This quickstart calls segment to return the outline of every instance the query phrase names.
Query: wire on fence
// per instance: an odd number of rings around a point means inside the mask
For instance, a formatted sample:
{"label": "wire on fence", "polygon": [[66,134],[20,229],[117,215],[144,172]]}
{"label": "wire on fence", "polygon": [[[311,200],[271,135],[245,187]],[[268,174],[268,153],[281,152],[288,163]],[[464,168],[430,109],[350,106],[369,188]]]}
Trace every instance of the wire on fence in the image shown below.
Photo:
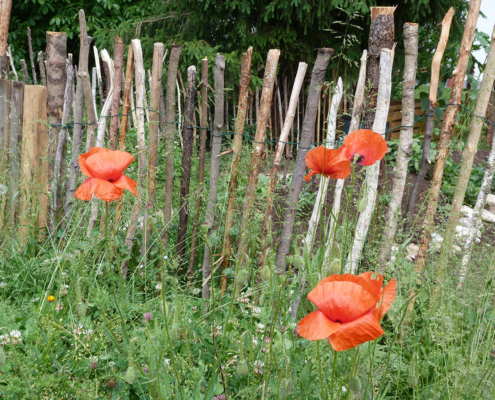
{"label": "wire on fence", "polygon": [[[220,135],[215,134],[213,129],[207,127],[203,127],[191,125],[187,125],[182,121],[164,121],[168,124],[182,125],[184,128],[205,129],[210,132],[214,136],[218,137],[223,136],[228,136],[241,135],[256,143],[284,143],[290,145],[296,145],[302,149],[310,149],[316,146],[324,145],[328,142],[321,142],[311,143],[309,147],[299,146],[299,142],[284,141],[267,139],[261,142],[255,140],[255,137],[245,133],[240,133],[228,131],[224,132]],[[426,114],[414,120],[413,125],[400,125],[385,131],[384,133],[385,137],[390,132],[403,128],[413,128],[415,124],[428,116],[435,116],[436,112],[450,106],[459,106],[466,111],[475,117],[483,119],[486,123],[495,127],[495,124],[485,117],[475,114],[473,111],[459,103],[450,103],[440,107],[436,108],[434,114]],[[103,118],[110,118],[118,116],[130,116],[136,109],[146,109],[151,112],[159,113],[160,115],[165,116],[165,114],[158,110],[154,110],[148,107],[136,107],[125,114],[121,113],[107,116]],[[51,126],[59,127],[63,129],[68,129],[73,128],[75,124],[88,125],[98,124],[98,122],[71,122],[64,125],[58,124],[51,124]]]}

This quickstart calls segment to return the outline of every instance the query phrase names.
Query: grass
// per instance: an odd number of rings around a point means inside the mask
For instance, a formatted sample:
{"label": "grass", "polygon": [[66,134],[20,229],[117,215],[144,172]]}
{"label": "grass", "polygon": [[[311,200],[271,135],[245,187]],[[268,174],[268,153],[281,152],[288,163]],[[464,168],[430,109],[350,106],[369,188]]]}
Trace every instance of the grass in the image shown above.
{"label": "grass", "polygon": [[[326,340],[311,343],[295,334],[296,323],[314,308],[304,295],[296,321],[291,319],[290,311],[301,285],[301,276],[310,277],[310,287],[315,285],[323,267],[318,246],[302,258],[302,265],[280,275],[276,273],[274,247],[269,254],[262,281],[257,280],[257,255],[264,213],[263,200],[266,193],[263,177],[257,192],[256,216],[250,229],[249,276],[243,283],[236,275],[239,267],[235,258],[224,273],[228,278],[228,289],[223,295],[220,290],[221,269],[214,272],[211,299],[201,300],[202,277],[198,264],[191,282],[175,273],[180,261],[174,257],[178,198],[174,198],[174,221],[165,228],[158,206],[151,215],[157,230],[169,229],[170,242],[163,248],[155,232],[146,259],[140,255],[141,226],[130,255],[124,244],[126,222],[129,218],[134,198],[125,194],[122,221],[107,239],[98,222],[90,238],[85,235],[91,204],[75,202],[74,219],[54,238],[32,234],[23,240],[10,233],[18,231],[19,226],[3,226],[0,254],[0,346],[6,357],[5,365],[0,366],[0,399],[219,399],[222,394],[231,399],[490,399],[495,396],[493,381],[495,349],[493,295],[494,256],[492,246],[480,245],[475,249],[466,283],[461,290],[457,289],[458,258],[453,256],[447,280],[441,284],[434,281],[437,255],[429,255],[426,272],[419,277],[401,250],[387,270],[385,281],[395,277],[398,283],[397,298],[382,322],[385,336],[338,354]],[[221,246],[227,199],[229,158],[222,158],[215,232],[208,241],[199,238],[197,262],[201,264],[206,244],[217,254]],[[374,217],[360,271],[377,269],[383,210]],[[337,255],[342,256],[356,219],[351,206],[348,220],[337,244]],[[249,156],[242,158],[237,210],[241,210],[249,166]],[[412,288],[417,295],[413,317],[406,326],[403,321]],[[128,257],[129,275],[121,284],[118,272],[119,262]],[[313,197],[306,190],[301,198],[301,208],[313,207]],[[163,164],[159,162],[159,186],[157,204],[162,204]],[[440,285],[442,296],[432,301],[431,291]],[[113,226],[115,207],[112,203],[109,209],[109,226]],[[386,192],[381,194],[378,210],[386,207]],[[134,149],[135,133],[130,131],[128,148]],[[175,154],[176,170],[180,170],[180,149]],[[110,245],[118,258],[109,258],[107,250]],[[15,331],[20,332],[20,343],[13,344]],[[99,202],[101,218],[105,218],[105,206]],[[152,313],[151,321],[142,321],[145,313]],[[48,295],[55,295],[55,301],[47,302]],[[242,288],[237,294],[233,289],[237,284]],[[137,172],[135,166],[130,171],[131,178]],[[299,219],[296,224],[304,226],[305,220]],[[175,185],[178,193],[179,180],[176,176]],[[294,254],[303,254],[295,246]]]}

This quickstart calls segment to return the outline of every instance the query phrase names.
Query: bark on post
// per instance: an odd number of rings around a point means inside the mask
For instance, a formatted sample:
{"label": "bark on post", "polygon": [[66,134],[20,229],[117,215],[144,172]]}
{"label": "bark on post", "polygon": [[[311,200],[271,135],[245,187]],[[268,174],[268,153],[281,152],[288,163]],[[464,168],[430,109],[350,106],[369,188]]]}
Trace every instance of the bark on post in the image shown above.
{"label": "bark on post", "polygon": [[54,177],[54,181],[52,197],[52,206],[50,210],[50,220],[54,222],[55,230],[57,226],[57,220],[59,209],[61,205],[59,192],[60,186],[59,182],[61,176],[60,172],[62,168],[62,160],[65,150],[67,134],[67,124],[70,116],[70,112],[72,104],[73,96],[74,69],[71,63],[67,63],[66,68],[66,83],[61,124],[62,126],[59,134],[55,157]]}
{"label": "bark on post", "polygon": [[36,71],[33,56],[32,39],[31,34],[31,30],[28,26],[27,30],[29,54],[30,61],[32,72],[34,85],[38,85]]}
{"label": "bark on post", "polygon": [[[222,270],[227,269],[230,262],[231,250],[231,239],[230,230],[233,226],[235,203],[235,195],[238,185],[239,166],[242,147],[242,142],[244,130],[247,107],[247,101],[249,90],[249,85],[253,47],[249,47],[246,53],[243,54],[241,69],[241,73],[239,89],[239,104],[237,117],[235,120],[235,133],[232,145],[233,153],[228,193],[228,209],[227,207],[222,254]],[[222,287],[226,287],[226,278],[222,277],[225,282],[222,282]]]}
{"label": "bark on post", "polygon": [[[128,48],[128,54],[127,58],[125,82],[123,101],[123,105],[121,123],[119,135],[119,151],[125,151],[126,135],[127,128],[130,121],[129,115],[130,113],[130,101],[132,97],[132,81],[134,64],[133,48],[131,44]],[[122,197],[117,202],[114,225],[117,227],[120,220],[122,205]]]}
{"label": "bark on post", "polygon": [[46,87],[46,74],[44,60],[43,53],[41,50],[38,54],[38,60],[40,71],[41,81],[42,85]]}
{"label": "bark on post", "polygon": [[467,187],[471,173],[474,159],[477,149],[487,109],[495,79],[495,28],[492,33],[491,43],[475,108],[465,148],[462,154],[461,168],[456,187],[441,249],[440,258],[440,266],[437,272],[437,278],[442,282],[446,263],[449,259],[456,227],[459,220],[460,211],[463,203]]}
{"label": "bark on post", "polygon": [[[309,221],[307,233],[304,242],[308,254],[311,254],[312,247],[314,243],[315,234],[320,218],[321,212],[326,201],[326,197],[328,192],[328,185],[330,179],[322,176],[320,180],[319,188],[312,214]],[[343,95],[343,86],[342,79],[339,77],[335,91],[333,94],[330,107],[327,118],[328,124],[327,134],[326,138],[321,137],[325,142],[325,147],[330,149],[334,148],[335,139],[337,127],[337,114]]]}
{"label": "bark on post", "polygon": [[[434,227],[434,217],[436,212],[446,159],[448,155],[451,139],[452,128],[455,122],[455,118],[458,108],[456,105],[451,105],[446,110],[444,118],[438,148],[436,155],[431,188],[421,235],[420,246],[415,265],[416,272],[420,273],[423,271],[427,253]],[[470,4],[463,36],[461,44],[459,57],[455,72],[454,80],[450,100],[451,104],[459,104],[461,101],[462,90],[470,54],[480,8],[481,0],[472,0]],[[413,307],[414,299],[409,303],[409,307]]]}
{"label": "bark on post", "polygon": [[21,59],[20,62],[21,62],[21,66],[23,73],[23,80],[25,84],[29,84],[29,78],[27,69],[27,65],[24,59]]}
{"label": "bark on post", "polygon": [[[365,193],[366,203],[365,210],[360,214],[356,225],[353,243],[349,253],[345,268],[345,272],[355,274],[362,252],[374,210],[376,200],[380,167],[380,161],[366,168],[366,186]],[[385,132],[390,102],[391,88],[391,80],[393,57],[393,51],[389,49],[382,49],[380,57],[380,72],[379,89],[377,97],[377,106],[375,116],[375,121],[372,127],[373,131],[379,133],[385,138]]]}
{"label": "bark on post", "polygon": [[318,102],[327,67],[334,50],[329,48],[323,48],[319,50],[312,73],[307,102],[307,106],[304,118],[300,143],[292,178],[290,191],[287,198],[288,203],[285,211],[277,257],[277,267],[282,271],[286,270],[285,256],[289,251],[291,244],[297,206],[304,179],[306,166],[305,161],[306,155],[310,148],[313,141],[314,136]]}
{"label": "bark on post", "polygon": [[[156,190],[156,169],[158,161],[159,133],[159,106],[162,89],[162,78],[163,66],[162,62],[164,51],[164,47],[163,43],[155,43],[154,46],[152,68],[152,77],[150,103],[151,108],[149,125],[149,136],[148,141],[149,145],[148,158],[148,197],[146,209],[153,210]],[[145,242],[148,242],[151,234],[151,224],[147,217],[145,222],[146,226]]]}
{"label": "bark on post", "polygon": [[[265,145],[267,125],[270,114],[270,107],[272,100],[280,50],[273,49],[268,52],[265,70],[261,98],[260,111],[255,138],[253,142],[253,149],[251,159],[250,171],[245,194],[241,227],[240,243],[238,251],[241,268],[244,268],[244,262],[247,256],[249,239],[248,228],[250,223],[252,210],[254,204],[263,148]],[[282,118],[280,97],[278,95],[280,116]]]}
{"label": "bark on post", "polygon": [[444,17],[442,24],[442,28],[440,38],[432,62],[430,83],[429,100],[427,110],[427,115],[425,123],[425,131],[423,139],[423,147],[421,165],[408,201],[407,220],[405,231],[409,232],[415,217],[414,209],[418,198],[421,185],[424,180],[430,164],[431,164],[430,155],[431,141],[433,133],[434,111],[437,104],[437,96],[441,63],[449,37],[449,33],[452,20],[455,10],[451,7]]}
{"label": "bark on post", "polygon": [[266,201],[267,205],[265,217],[264,226],[260,247],[261,250],[259,260],[259,264],[260,268],[264,267],[266,246],[272,245],[270,243],[266,244],[266,237],[272,223],[274,195],[278,181],[278,175],[283,155],[285,144],[286,141],[293,125],[297,105],[298,107],[299,96],[306,72],[307,68],[307,64],[302,62],[299,65],[295,80],[293,86],[289,105],[283,127],[275,152],[273,163],[271,168]]}
{"label": "bark on post", "polygon": [[[208,236],[212,235],[212,229],[214,222],[215,210],[217,199],[217,195],[219,174],[220,160],[219,156],[221,151],[222,137],[224,122],[224,115],[223,104],[227,105],[227,101],[224,101],[224,83],[225,59],[222,55],[217,53],[215,65],[215,105],[214,128],[212,141],[209,194],[205,218],[205,222],[208,227]],[[207,246],[205,246],[204,252],[202,276],[203,276],[202,299],[208,299],[210,294],[208,280],[211,273],[211,255]]]}
{"label": "bark on post", "polygon": [[[143,57],[140,39],[134,39],[131,41],[133,49],[134,71],[136,90],[136,121],[138,148],[138,161],[137,190],[138,194],[135,200],[131,216],[131,220],[127,232],[125,244],[128,248],[130,254],[133,242],[135,235],[138,219],[141,211],[145,190],[146,160],[146,148],[144,122],[144,109],[143,109],[145,90],[144,86],[145,78],[145,72],[143,64]],[[124,261],[121,265],[121,274],[125,279],[128,269],[128,261]]]}
{"label": "bark on post", "polygon": [[114,151],[117,147],[117,135],[119,119],[118,113],[119,114],[122,85],[123,72],[124,56],[125,46],[122,40],[119,36],[116,36],[114,43],[114,67],[115,71],[114,82],[113,102],[111,110],[110,135],[109,148]]}
{"label": "bark on post", "polygon": [[95,65],[97,77],[97,86],[100,99],[100,104],[101,108],[103,108],[104,102],[104,95],[103,86],[99,56],[97,47],[93,46],[94,57],[95,61]]}
{"label": "bark on post", "polygon": [[91,39],[87,34],[85,14],[84,10],[79,10],[80,38],[81,48],[78,72],[78,76],[82,79],[84,91],[84,99],[86,107],[88,124],[86,126],[87,133],[85,151],[88,152],[90,147],[94,146],[96,124],[97,120],[96,113],[96,109],[94,105],[94,99],[92,94],[90,77],[88,69],[88,61]]}
{"label": "bark on post", "polygon": [[[361,61],[358,80],[356,87],[353,105],[353,109],[349,131],[349,132],[353,132],[359,129],[360,124],[363,113],[363,108],[365,97],[366,76],[367,58],[367,50],[364,50],[360,61]],[[325,249],[324,265],[329,265],[332,260],[333,251],[333,247],[337,225],[339,219],[341,200],[345,179],[337,179],[334,192],[334,200],[331,213]],[[296,314],[293,314],[293,319],[295,319]]]}
{"label": "bark on post", "polygon": [[12,4],[12,0],[0,0],[0,79],[4,79],[7,68],[8,63],[7,58],[7,43],[11,12]]}
{"label": "bark on post", "polygon": [[402,102],[402,118],[399,144],[390,203],[387,211],[384,231],[378,271],[382,273],[385,269],[386,263],[390,258],[391,248],[395,240],[400,212],[400,207],[402,202],[406,180],[408,164],[412,154],[413,132],[415,109],[415,88],[418,53],[418,25],[414,23],[405,23],[403,31],[405,51],[405,61],[403,79]]}
{"label": "bark on post", "polygon": [[164,135],[165,161],[165,171],[166,175],[164,199],[164,229],[162,233],[162,245],[166,246],[168,235],[168,226],[170,222],[173,197],[174,161],[173,155],[174,151],[174,142],[175,136],[174,134],[176,127],[174,123],[175,119],[176,99],[176,86],[177,72],[180,55],[183,47],[182,45],[173,45],[171,51],[169,62],[167,77],[166,94],[166,111],[165,115],[166,123]]}
{"label": "bark on post", "polygon": [[177,257],[182,261],[185,255],[188,218],[189,212],[188,208],[191,171],[193,129],[192,125],[193,123],[196,88],[196,67],[191,65],[188,69],[185,108],[184,112],[185,116],[183,134],[183,141],[184,145],[182,155],[182,168],[180,188],[179,222],[176,251]]}
{"label": "bark on post", "polygon": [[377,107],[377,97],[380,75],[380,58],[381,50],[385,48],[392,49],[394,44],[394,15],[395,7],[371,7],[371,22],[368,46],[368,58],[367,77],[366,82],[369,89],[367,100],[365,116],[363,122],[364,128],[371,129],[374,123],[375,117],[375,111]]}
{"label": "bark on post", "polygon": [[[56,192],[53,185],[58,185],[58,182],[54,181],[55,152],[62,119],[64,101],[64,97],[67,75],[66,64],[67,52],[66,48],[67,42],[67,37],[65,33],[57,32],[46,32],[47,45],[46,49],[47,63],[47,110],[51,127],[49,131],[48,156],[49,160],[48,175],[52,195]],[[55,220],[50,218],[49,225],[50,232],[53,234],[55,227]],[[50,215],[54,215],[56,210],[50,209]],[[51,206],[53,208],[53,197]]]}
{"label": "bark on post", "polygon": [[201,105],[199,106],[200,112],[200,125],[201,129],[200,136],[199,164],[198,179],[198,187],[196,197],[195,212],[193,222],[193,227],[189,266],[190,273],[193,273],[196,251],[197,236],[198,230],[200,209],[203,190],[204,175],[207,132],[207,120],[208,98],[208,94],[207,90],[208,86],[208,59],[204,58],[201,62]]}

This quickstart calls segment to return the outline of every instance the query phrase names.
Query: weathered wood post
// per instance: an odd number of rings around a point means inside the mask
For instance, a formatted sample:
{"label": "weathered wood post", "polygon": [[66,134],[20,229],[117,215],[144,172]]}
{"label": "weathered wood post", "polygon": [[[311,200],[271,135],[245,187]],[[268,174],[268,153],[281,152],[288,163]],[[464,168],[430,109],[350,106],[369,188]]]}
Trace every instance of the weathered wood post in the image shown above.
{"label": "weathered wood post", "polygon": [[11,11],[12,5],[12,0],[0,0],[0,79],[4,79],[7,68],[8,62],[6,52],[7,54],[7,42],[10,20]]}

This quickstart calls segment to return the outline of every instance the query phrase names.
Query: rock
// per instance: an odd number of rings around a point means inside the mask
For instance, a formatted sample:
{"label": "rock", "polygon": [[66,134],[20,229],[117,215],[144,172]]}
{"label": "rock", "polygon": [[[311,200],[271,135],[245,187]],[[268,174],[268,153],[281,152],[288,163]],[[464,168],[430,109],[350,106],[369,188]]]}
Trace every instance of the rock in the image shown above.
{"label": "rock", "polygon": [[431,235],[431,239],[429,249],[429,251],[439,251],[441,247],[441,243],[443,242],[443,237],[439,234],[435,232]]}
{"label": "rock", "polygon": [[416,258],[419,251],[419,246],[413,243],[410,243],[406,248],[407,255],[405,257],[407,260],[412,262]]}
{"label": "rock", "polygon": [[485,207],[486,210],[493,214],[495,214],[495,195],[491,194],[488,194],[487,199],[487,201]]}
{"label": "rock", "polygon": [[[495,223],[495,214],[484,209],[482,212],[481,219],[486,222]],[[471,207],[463,205],[461,208],[461,212],[465,217],[472,218],[474,211]]]}
{"label": "rock", "polygon": [[462,252],[462,248],[459,246],[454,244],[452,247],[452,249],[453,249],[455,253],[460,253]]}
{"label": "rock", "polygon": [[464,218],[460,218],[458,222],[459,225],[465,227],[465,228],[469,228],[471,219],[467,217],[462,217]]}
{"label": "rock", "polygon": [[[455,234],[457,239],[463,242],[467,239],[467,237],[469,234],[469,228],[459,225],[456,228]],[[481,236],[481,232],[478,228],[475,239],[476,243],[479,243]]]}

